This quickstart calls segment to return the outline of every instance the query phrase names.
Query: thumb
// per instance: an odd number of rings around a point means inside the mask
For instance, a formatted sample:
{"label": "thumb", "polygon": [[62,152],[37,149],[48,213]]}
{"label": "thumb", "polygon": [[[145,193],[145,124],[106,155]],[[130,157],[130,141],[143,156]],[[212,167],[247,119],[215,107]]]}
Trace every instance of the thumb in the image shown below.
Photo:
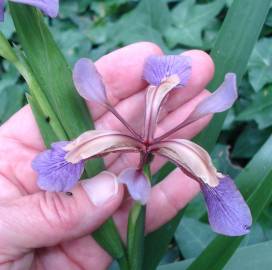
{"label": "thumb", "polygon": [[118,184],[115,176],[108,172],[104,172],[91,179],[83,181],[73,190],[71,197],[63,193],[59,193],[41,192],[20,198],[6,204],[0,206],[0,249],[22,250],[55,245],[63,241],[68,240],[82,236],[94,231],[109,217],[114,213],[121,203],[123,195],[123,190],[122,186]]}

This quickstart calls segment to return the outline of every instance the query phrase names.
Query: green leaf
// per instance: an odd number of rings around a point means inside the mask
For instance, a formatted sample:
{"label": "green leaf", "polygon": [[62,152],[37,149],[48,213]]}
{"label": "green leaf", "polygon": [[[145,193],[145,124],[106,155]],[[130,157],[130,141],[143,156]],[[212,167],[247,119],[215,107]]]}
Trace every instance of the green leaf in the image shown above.
{"label": "green leaf", "polygon": [[25,92],[22,85],[11,85],[13,86],[8,86],[1,90],[0,91],[0,123],[1,123],[5,122],[8,118],[16,112],[22,107],[24,98],[24,94]]}
{"label": "green leaf", "polygon": [[[141,204],[135,200],[134,204],[129,213],[127,229],[127,250],[129,265],[129,270],[141,270],[143,266],[144,256],[145,226],[146,206]],[[150,166],[148,162],[143,165],[143,172],[147,180],[151,183],[152,179],[151,180],[151,175]]]}
{"label": "green leaf", "polygon": [[184,217],[178,227],[175,234],[175,238],[182,254],[184,258],[188,259],[189,258],[193,258],[197,256],[201,253],[216,235],[211,229],[209,225],[201,222],[194,218],[190,218]]}
{"label": "green leaf", "polygon": [[[99,31],[99,35],[97,35],[97,28],[91,29],[92,36],[96,39],[101,36],[106,40],[104,46],[98,49],[102,52],[96,53],[96,57],[112,49],[123,45],[127,45],[131,43],[143,40],[153,42],[157,44],[163,49],[167,49],[164,42],[162,38],[162,34],[170,24],[170,13],[167,4],[162,0],[142,0],[132,11],[122,16],[119,20],[114,23],[108,24],[105,29],[100,27]],[[106,30],[106,38],[104,36]]]}
{"label": "green leaf", "polygon": [[[15,85],[19,77],[19,74],[15,67],[11,64],[6,61],[4,63],[3,61],[4,67],[4,72],[5,73],[1,74],[0,87],[0,91],[1,91],[5,88],[9,86]],[[1,36],[1,32],[0,34]]]}
{"label": "green leaf", "polygon": [[[239,248],[237,251],[227,264],[225,265],[224,270],[239,270],[243,269],[258,270],[270,270],[272,263],[271,251],[272,247],[272,241],[268,241],[262,243],[245,247]],[[183,261],[165,265],[159,267],[158,270],[183,270],[187,269],[188,265],[193,261],[193,259],[189,259]],[[213,258],[215,263],[218,258]]]}
{"label": "green leaf", "polygon": [[7,11],[5,11],[5,15],[4,22],[1,22],[1,31],[8,39],[11,38],[11,37],[14,32],[14,25],[11,17],[10,16],[9,12]]}
{"label": "green leaf", "polygon": [[168,45],[172,48],[179,44],[186,45],[192,47],[203,47],[203,39],[202,35],[204,30],[208,28],[211,24],[215,22],[215,17],[222,9],[225,4],[225,0],[216,0],[210,3],[206,4],[196,4],[196,0],[185,0],[175,6],[172,12],[172,16],[173,26],[166,31],[165,35]]}
{"label": "green leaf", "polygon": [[135,201],[134,205],[131,210],[128,218],[127,239],[127,248],[129,264],[129,269],[132,270],[141,270],[142,268],[144,252],[144,231],[145,223],[146,207]]}
{"label": "green leaf", "polygon": [[36,121],[39,127],[39,129],[43,132],[41,133],[44,140],[45,145],[48,147],[50,146],[50,142],[55,141],[59,140],[58,139],[57,135],[54,132],[50,124],[46,119],[48,119],[46,117],[39,106],[37,100],[36,102],[33,96],[27,95],[27,100],[30,105]]}
{"label": "green leaf", "polygon": [[254,124],[254,126],[250,125],[243,130],[243,131],[236,140],[236,141],[233,148],[231,156],[233,158],[248,159],[254,156],[254,155],[266,141],[272,132],[272,128],[262,130],[258,130]]}
{"label": "green leaf", "polygon": [[271,73],[272,67],[272,40],[269,38],[264,38],[260,40],[259,40],[253,51],[250,59],[248,68],[249,80],[255,91],[260,91],[267,83],[271,83],[272,81],[272,71]]}
{"label": "green leaf", "polygon": [[[27,6],[10,3],[10,8],[16,29],[18,35],[22,46],[26,54],[27,60],[37,80],[61,122],[67,133],[69,131],[68,137],[71,139],[77,136],[88,129],[92,129],[92,122],[86,105],[76,92],[73,85],[70,67],[68,65],[62,54],[58,48],[52,36],[44,22],[40,12]],[[62,106],[65,104],[69,104],[69,106]]]}
{"label": "green leaf", "polygon": [[268,127],[272,125],[272,87],[269,87],[260,92],[255,95],[251,104],[250,103],[247,109],[246,109],[238,115],[236,119],[242,121],[244,121],[255,120],[258,125],[258,129],[263,129]]}
{"label": "green leaf", "polygon": [[220,144],[217,144],[214,148],[211,154],[212,160],[218,171],[222,172],[224,174],[229,175],[233,178],[235,178],[241,171],[243,169],[231,163],[231,161],[229,155],[230,155],[229,150],[229,146]]}

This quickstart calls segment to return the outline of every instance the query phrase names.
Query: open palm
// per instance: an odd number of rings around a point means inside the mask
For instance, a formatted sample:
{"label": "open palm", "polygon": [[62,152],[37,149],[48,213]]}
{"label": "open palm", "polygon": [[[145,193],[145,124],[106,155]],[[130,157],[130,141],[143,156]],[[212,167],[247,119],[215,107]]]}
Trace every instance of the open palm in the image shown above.
{"label": "open palm", "polygon": [[[102,204],[94,205],[80,184],[72,191],[74,196],[68,196],[62,193],[41,192],[36,183],[37,176],[31,167],[31,162],[38,153],[44,150],[44,145],[40,134],[29,106],[25,106],[0,128],[0,269],[45,269],[106,269],[111,261],[110,257],[93,239],[90,234],[104,222],[108,217],[113,216],[122,236],[125,240],[127,214],[131,203],[121,184],[111,199]],[[109,99],[122,116],[137,129],[141,129],[143,121],[145,82],[141,79],[144,61],[148,56],[162,53],[158,47],[151,43],[141,42],[123,48],[103,57],[95,63],[103,78]],[[180,91],[174,91],[167,100],[167,105],[161,113],[157,131],[158,134],[175,126],[208,94],[204,89],[206,85],[213,76],[213,62],[206,53],[197,50],[185,52],[192,57],[192,75],[188,85]],[[170,219],[193,198],[199,189],[199,185],[179,170],[175,170],[163,181],[153,188],[147,206],[146,231],[147,233],[157,228]],[[122,124],[107,111],[95,104],[89,103],[89,107],[95,120],[96,128],[123,130]],[[104,159],[108,170],[117,174],[123,169],[137,163],[137,157],[133,154],[112,154]],[[203,129],[210,119],[204,118],[179,131],[175,137],[186,138],[191,138]],[[93,186],[106,181],[110,183],[109,174],[102,173],[91,180]],[[164,164],[164,159],[156,158],[151,165],[154,172]]]}

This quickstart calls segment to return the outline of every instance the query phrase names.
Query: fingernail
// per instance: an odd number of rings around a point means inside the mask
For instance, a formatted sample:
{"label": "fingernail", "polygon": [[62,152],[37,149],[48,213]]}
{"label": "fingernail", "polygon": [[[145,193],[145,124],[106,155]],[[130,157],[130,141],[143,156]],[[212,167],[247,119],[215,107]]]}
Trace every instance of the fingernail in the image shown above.
{"label": "fingernail", "polygon": [[91,201],[95,206],[100,206],[104,204],[115,196],[118,192],[118,184],[116,176],[114,174],[107,172],[103,172],[89,180],[81,181],[81,184],[87,195]]}

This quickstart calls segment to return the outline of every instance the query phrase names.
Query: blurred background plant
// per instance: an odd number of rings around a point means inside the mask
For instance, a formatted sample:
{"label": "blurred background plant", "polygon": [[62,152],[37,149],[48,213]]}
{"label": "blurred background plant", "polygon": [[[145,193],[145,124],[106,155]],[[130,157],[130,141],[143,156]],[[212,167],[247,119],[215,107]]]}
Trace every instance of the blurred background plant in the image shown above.
{"label": "blurred background plant", "polygon": [[[185,50],[196,48],[209,52],[213,45],[232,0],[149,0],[135,1],[117,0],[99,1],[83,0],[79,1],[61,0],[61,9],[58,19],[52,20],[46,20],[59,46],[71,65],[80,57],[90,57],[94,60],[115,49],[131,43],[144,40],[156,43],[167,53],[179,53]],[[239,90],[240,96],[235,105],[229,112],[219,139],[212,154],[215,163],[219,169],[235,178],[268,138],[272,130],[272,8],[270,10],[258,41],[249,60],[247,71],[244,77]],[[186,210],[168,250],[160,264],[166,264],[179,260],[185,260],[184,267],[189,264],[191,259],[199,255],[214,238],[215,234],[205,222],[203,216],[205,210],[201,201],[202,197],[197,197]],[[263,269],[270,269],[265,267],[272,263],[272,258],[268,262],[267,250],[272,248],[272,221],[272,208],[270,204],[263,212],[257,224],[252,228],[252,232],[244,239],[241,246],[226,266],[226,269],[247,269],[249,257],[255,261],[261,260]],[[5,121],[22,106],[26,103],[25,92],[27,88],[14,67],[0,58],[0,124]],[[11,17],[7,13],[5,21],[1,26],[1,30],[15,46],[17,41]],[[161,266],[160,269],[183,269],[179,264],[179,268],[170,268],[173,266]],[[263,255],[256,258],[256,253]]]}

